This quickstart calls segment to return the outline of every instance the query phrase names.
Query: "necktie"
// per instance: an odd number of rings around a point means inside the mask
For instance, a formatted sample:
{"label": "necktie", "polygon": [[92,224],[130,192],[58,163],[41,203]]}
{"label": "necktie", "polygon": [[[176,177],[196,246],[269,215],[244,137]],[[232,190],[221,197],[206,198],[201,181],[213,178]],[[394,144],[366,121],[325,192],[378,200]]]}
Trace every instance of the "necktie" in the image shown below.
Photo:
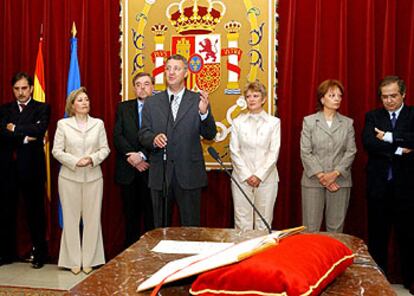
{"label": "necktie", "polygon": [[[397,121],[396,114],[394,111],[391,115],[392,115],[391,120],[391,124],[393,129],[395,128],[396,122]],[[392,165],[390,165],[388,170],[388,174],[387,179],[388,181],[392,180],[393,176]]]}
{"label": "necktie", "polygon": [[139,128],[143,127],[142,126],[142,113],[143,103],[138,103],[138,112]]}
{"label": "necktie", "polygon": [[171,105],[171,109],[174,120],[175,120],[178,112],[179,106],[179,97],[176,96],[175,99],[173,95],[171,95],[171,101],[172,99]]}
{"label": "necktie", "polygon": [[396,114],[395,112],[392,113],[391,124],[393,129],[395,128],[396,122],[397,121]]}
{"label": "necktie", "polygon": [[20,103],[19,102],[20,109],[21,111],[19,112],[23,112],[23,111],[26,106],[26,104]]}

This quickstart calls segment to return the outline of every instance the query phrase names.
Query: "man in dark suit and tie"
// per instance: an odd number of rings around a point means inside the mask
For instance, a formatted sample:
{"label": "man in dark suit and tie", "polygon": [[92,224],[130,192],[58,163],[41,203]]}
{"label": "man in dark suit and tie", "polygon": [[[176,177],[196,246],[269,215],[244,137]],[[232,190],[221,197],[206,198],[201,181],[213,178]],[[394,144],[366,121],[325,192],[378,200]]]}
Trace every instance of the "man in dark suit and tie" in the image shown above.
{"label": "man in dark suit and tie", "polygon": [[33,268],[42,268],[47,254],[47,247],[45,237],[45,213],[44,204],[46,171],[43,139],[49,123],[50,113],[49,105],[35,101],[31,96],[33,89],[33,80],[27,73],[19,72],[13,76],[12,81],[13,92],[16,100],[2,106],[0,128],[2,146],[1,150],[2,170],[8,173],[3,175],[1,201],[3,210],[0,233],[1,242],[0,265],[10,263],[15,259],[15,232],[16,210],[18,197],[20,193],[26,205],[27,219],[33,246],[33,259],[32,264]]}
{"label": "man in dark suit and tie", "polygon": [[148,187],[148,172],[149,164],[148,162],[149,154],[140,142],[138,138],[138,133],[142,123],[142,110],[145,100],[151,95],[154,88],[154,79],[147,73],[143,72],[134,76],[132,81],[136,99],[126,101],[119,103],[116,115],[116,120],[114,130],[114,144],[117,152],[116,157],[116,173],[115,171],[116,182],[121,185],[121,194],[123,202],[125,217],[125,247],[129,246],[136,241],[137,241],[141,233],[141,218],[143,218],[145,231],[153,229],[154,225],[152,211],[152,205],[150,191]]}
{"label": "man in dark suit and tie", "polygon": [[391,227],[394,226],[400,252],[404,286],[414,293],[414,230],[414,124],[414,107],[403,104],[406,93],[406,87],[404,81],[395,76],[387,76],[380,83],[378,93],[384,108],[377,109],[367,113],[365,125],[363,132],[363,144],[368,153],[367,176],[368,220],[369,251],[382,269],[387,272],[387,258],[388,243]]}
{"label": "man in dark suit and tie", "polygon": [[[183,56],[177,54],[169,57],[166,62],[165,69],[165,75],[167,82],[167,90],[148,99],[143,110],[143,126],[139,133],[139,138],[142,144],[151,151],[150,158],[149,183],[151,190],[153,205],[155,227],[169,226],[171,222],[172,201],[176,200],[180,213],[182,226],[200,226],[200,210],[201,188],[207,185],[207,177],[200,137],[211,140],[216,136],[216,125],[209,104],[208,96],[206,92],[195,93],[185,88],[185,80],[188,74],[187,61]],[[162,214],[164,207],[167,213]]]}

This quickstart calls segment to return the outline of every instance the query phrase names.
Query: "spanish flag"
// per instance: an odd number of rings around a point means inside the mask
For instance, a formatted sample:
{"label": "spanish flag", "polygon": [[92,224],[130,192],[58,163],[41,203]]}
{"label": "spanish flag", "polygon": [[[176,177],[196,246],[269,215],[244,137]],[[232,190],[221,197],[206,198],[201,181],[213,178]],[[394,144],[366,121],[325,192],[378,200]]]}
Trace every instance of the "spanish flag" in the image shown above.
{"label": "spanish flag", "polygon": [[[34,87],[33,96],[34,100],[41,102],[45,102],[45,89],[44,66],[43,55],[42,50],[43,38],[41,37],[39,41],[37,58],[36,63],[34,79]],[[44,140],[44,146],[46,166],[46,193],[49,203],[51,200],[51,187],[50,164],[50,159],[49,142],[48,133],[46,132]]]}

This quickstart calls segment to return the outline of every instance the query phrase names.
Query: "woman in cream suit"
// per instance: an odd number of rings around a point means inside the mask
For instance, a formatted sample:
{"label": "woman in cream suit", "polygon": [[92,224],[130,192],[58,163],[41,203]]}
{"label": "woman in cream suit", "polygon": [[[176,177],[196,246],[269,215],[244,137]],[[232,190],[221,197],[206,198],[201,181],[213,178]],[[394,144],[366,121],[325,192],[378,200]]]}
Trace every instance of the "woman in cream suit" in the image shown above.
{"label": "woman in cream suit", "polygon": [[304,170],[301,182],[302,188],[302,209],[303,223],[310,232],[320,231],[324,210],[325,214],[326,230],[330,232],[342,232],[349,202],[352,183],[351,176],[351,167],[357,150],[355,145],[353,120],[337,112],[340,106],[344,89],[342,83],[336,80],[326,80],[319,85],[317,92],[317,106],[318,112],[304,118],[300,144],[301,157]]}
{"label": "woman in cream suit", "polygon": [[[276,164],[278,157],[280,145],[280,120],[270,115],[263,110],[263,106],[266,101],[267,92],[263,84],[258,81],[246,84],[244,94],[247,104],[248,112],[240,115],[234,119],[232,126],[230,142],[230,152],[233,168],[233,176],[240,184],[243,189],[265,219],[270,226],[273,219],[273,210],[277,195],[279,178]],[[265,230],[266,227],[258,215],[254,214],[252,207],[240,192],[236,185],[232,184],[232,191],[234,206],[235,227],[242,230],[255,229]]]}
{"label": "woman in cream suit", "polygon": [[[66,112],[70,117],[59,120],[54,139],[52,154],[62,165],[58,180],[58,187],[60,199],[62,206],[64,227],[62,234],[58,266],[70,269],[74,274],[78,274],[83,266],[84,273],[90,273],[93,267],[105,263],[101,224],[101,210],[103,190],[103,179],[100,165],[110,152],[103,121],[89,116],[90,102],[85,88],[83,87],[71,92],[67,99],[66,106]],[[83,224],[83,230],[82,241],[80,241],[80,220]]]}

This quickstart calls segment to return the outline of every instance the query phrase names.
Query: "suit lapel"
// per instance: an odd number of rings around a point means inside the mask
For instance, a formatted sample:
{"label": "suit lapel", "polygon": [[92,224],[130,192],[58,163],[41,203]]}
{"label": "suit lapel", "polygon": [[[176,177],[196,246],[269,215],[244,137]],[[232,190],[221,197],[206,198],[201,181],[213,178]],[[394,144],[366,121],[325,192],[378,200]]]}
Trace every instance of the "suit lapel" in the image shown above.
{"label": "suit lapel", "polygon": [[330,129],[331,133],[333,133],[337,131],[342,125],[342,116],[338,113],[337,112],[333,119],[331,128]]}
{"label": "suit lapel", "polygon": [[[71,116],[67,122],[68,125],[75,130],[81,133],[83,132],[78,126],[77,122],[76,121],[75,116]],[[88,116],[86,129],[85,130],[84,132],[86,132],[91,129],[97,124],[97,120],[94,118],[90,116]]]}
{"label": "suit lapel", "polygon": [[159,102],[159,107],[166,121],[168,117],[169,119],[169,123],[167,124],[173,124],[174,120],[173,121],[173,116],[171,111],[169,99],[167,90],[165,91],[164,92],[164,96],[161,96],[161,98]]}
{"label": "suit lapel", "polygon": [[324,117],[323,112],[318,112],[317,115],[316,121],[318,122],[318,126],[325,132],[330,135],[331,133],[331,131]]}
{"label": "suit lapel", "polygon": [[21,117],[20,114],[20,110],[17,103],[15,102],[13,102],[10,106],[10,118],[11,116],[12,120],[16,120]]}
{"label": "suit lapel", "polygon": [[36,103],[33,101],[33,97],[30,101],[20,113],[20,109],[17,102],[14,105],[14,109],[19,119],[19,122],[25,122],[26,118],[30,115],[35,107]]}
{"label": "suit lapel", "polygon": [[139,130],[138,113],[138,108],[137,103],[138,105],[138,99],[135,100],[131,102],[133,108],[127,108],[127,118],[129,118],[130,124],[138,130]]}
{"label": "suit lapel", "polygon": [[183,97],[181,100],[180,104],[174,125],[175,125],[183,118],[185,114],[190,108],[195,101],[196,100],[192,100],[191,95],[191,93],[186,90],[185,91]]}
{"label": "suit lapel", "polygon": [[[402,109],[401,110],[396,122],[394,130],[395,129],[396,131],[400,127],[401,123],[405,122],[409,122],[408,118],[409,114],[408,110],[405,105],[404,105]],[[389,120],[390,122],[392,121],[390,120]]]}
{"label": "suit lapel", "polygon": [[98,122],[99,121],[94,118],[90,116],[88,116],[87,125],[87,127],[85,131],[86,132],[93,128],[96,124],[97,125]]}
{"label": "suit lapel", "polygon": [[80,132],[82,131],[78,128],[78,126],[76,122],[75,116],[70,116],[72,117],[69,117],[67,122],[68,126],[69,126],[74,129]]}
{"label": "suit lapel", "polygon": [[[385,109],[383,109],[385,108],[381,109],[379,121],[385,127],[381,128],[386,131],[390,131],[393,129],[391,123],[389,112]],[[398,119],[397,122],[398,124]]]}

